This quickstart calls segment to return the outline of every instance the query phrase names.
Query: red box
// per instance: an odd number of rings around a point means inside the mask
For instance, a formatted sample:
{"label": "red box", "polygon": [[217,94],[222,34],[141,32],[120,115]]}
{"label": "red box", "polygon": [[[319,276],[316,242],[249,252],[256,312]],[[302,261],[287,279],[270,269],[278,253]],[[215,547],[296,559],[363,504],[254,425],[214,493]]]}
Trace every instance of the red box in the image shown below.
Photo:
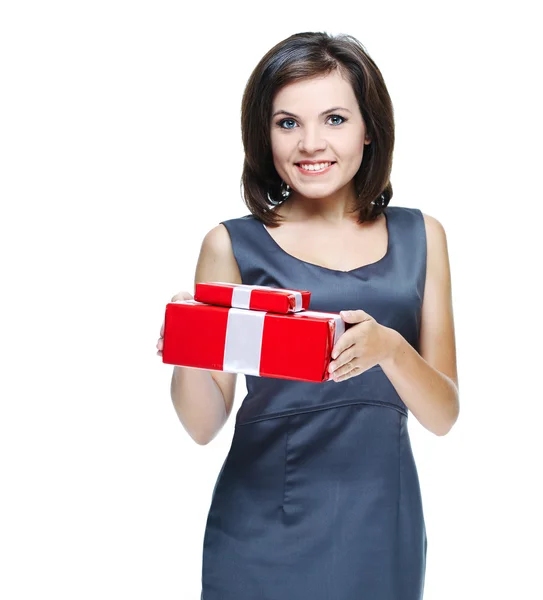
{"label": "red box", "polygon": [[204,303],[223,306],[240,308],[285,314],[309,309],[311,292],[306,290],[292,290],[272,287],[221,282],[200,282],[195,285],[194,300]]}
{"label": "red box", "polygon": [[307,311],[285,314],[210,305],[192,300],[167,303],[165,314],[162,359],[167,364],[269,377],[304,381],[321,382],[331,379],[328,369],[332,350],[338,338],[350,324],[346,324],[338,313]]}

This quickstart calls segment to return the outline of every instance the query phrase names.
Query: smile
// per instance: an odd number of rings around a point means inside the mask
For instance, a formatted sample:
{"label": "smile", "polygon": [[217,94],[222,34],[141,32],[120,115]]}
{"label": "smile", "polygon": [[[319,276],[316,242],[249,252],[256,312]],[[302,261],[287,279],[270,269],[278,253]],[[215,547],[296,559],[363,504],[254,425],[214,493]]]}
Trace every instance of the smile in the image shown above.
{"label": "smile", "polygon": [[298,170],[305,175],[319,175],[328,172],[335,163],[336,162],[322,162],[324,163],[310,164],[295,164]]}

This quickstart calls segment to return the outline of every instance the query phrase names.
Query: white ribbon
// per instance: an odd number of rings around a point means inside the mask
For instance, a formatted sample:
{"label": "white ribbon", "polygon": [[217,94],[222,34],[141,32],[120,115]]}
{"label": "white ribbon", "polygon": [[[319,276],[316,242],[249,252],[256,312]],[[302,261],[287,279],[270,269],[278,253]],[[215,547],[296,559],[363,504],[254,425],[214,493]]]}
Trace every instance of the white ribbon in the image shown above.
{"label": "white ribbon", "polygon": [[294,311],[298,311],[302,310],[302,296],[300,291],[281,288],[272,288],[268,286],[264,286],[241,284],[236,284],[224,282],[208,282],[215,285],[221,285],[233,288],[232,306],[247,309],[250,307],[250,297],[253,289],[260,289],[272,292],[286,292],[292,294],[295,299],[295,304]]}
{"label": "white ribbon", "polygon": [[260,376],[260,364],[263,335],[264,320],[267,313],[263,311],[252,311],[240,308],[229,308],[225,347],[223,370],[227,372],[240,372],[251,375]]}

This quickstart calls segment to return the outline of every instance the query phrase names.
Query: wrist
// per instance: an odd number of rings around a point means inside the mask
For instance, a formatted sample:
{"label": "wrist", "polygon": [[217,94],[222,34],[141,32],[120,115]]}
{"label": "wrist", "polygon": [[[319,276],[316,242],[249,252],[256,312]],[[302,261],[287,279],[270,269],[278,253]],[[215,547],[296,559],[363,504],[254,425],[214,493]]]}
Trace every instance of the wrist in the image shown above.
{"label": "wrist", "polygon": [[380,362],[381,365],[385,365],[394,363],[398,354],[401,345],[402,337],[400,333],[395,329],[383,326],[383,333],[385,350],[383,359]]}

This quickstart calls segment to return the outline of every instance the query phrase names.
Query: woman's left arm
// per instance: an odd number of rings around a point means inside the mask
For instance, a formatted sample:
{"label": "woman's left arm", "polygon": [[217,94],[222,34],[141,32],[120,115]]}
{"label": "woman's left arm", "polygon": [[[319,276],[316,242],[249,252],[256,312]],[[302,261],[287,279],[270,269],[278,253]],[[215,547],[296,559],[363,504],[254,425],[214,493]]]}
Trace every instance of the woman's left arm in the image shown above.
{"label": "woman's left arm", "polygon": [[404,403],[425,428],[440,436],[448,433],[458,418],[459,412],[459,391],[457,370],[450,269],[446,236],[443,226],[438,220],[423,214],[426,228],[427,250],[427,264],[425,290],[422,307],[420,338],[420,355],[396,330],[385,327],[383,333],[388,340],[389,351],[381,361],[380,366],[391,382]]}

